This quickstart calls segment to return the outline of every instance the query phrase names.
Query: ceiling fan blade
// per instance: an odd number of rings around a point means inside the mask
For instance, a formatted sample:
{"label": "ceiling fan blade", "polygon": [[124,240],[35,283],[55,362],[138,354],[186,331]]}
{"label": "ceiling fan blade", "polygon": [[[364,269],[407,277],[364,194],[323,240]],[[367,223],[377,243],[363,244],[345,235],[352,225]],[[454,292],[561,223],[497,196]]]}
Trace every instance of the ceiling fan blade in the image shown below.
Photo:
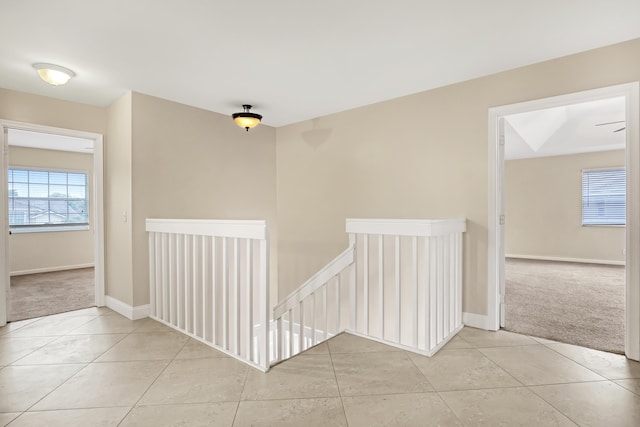
{"label": "ceiling fan blade", "polygon": [[615,132],[619,132],[626,129],[626,127],[621,127],[623,128],[620,128],[616,130],[612,131],[615,133]]}
{"label": "ceiling fan blade", "polygon": [[617,121],[601,123],[595,124],[595,126],[600,126],[614,124],[621,123],[625,123],[624,119],[623,121]]}

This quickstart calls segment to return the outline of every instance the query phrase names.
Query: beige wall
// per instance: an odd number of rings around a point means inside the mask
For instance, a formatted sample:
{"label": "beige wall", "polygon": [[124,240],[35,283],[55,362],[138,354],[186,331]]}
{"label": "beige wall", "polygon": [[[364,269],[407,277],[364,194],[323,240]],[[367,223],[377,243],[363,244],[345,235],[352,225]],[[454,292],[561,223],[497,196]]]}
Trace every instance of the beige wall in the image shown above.
{"label": "beige wall", "polygon": [[133,128],[132,161],[132,209],[134,306],[149,303],[148,270],[148,239],[145,229],[145,218],[260,219],[266,219],[271,233],[272,252],[277,260],[276,245],[275,149],[275,129],[264,125],[247,132],[235,125],[229,116],[215,113],[145,95],[134,93],[132,105]]}
{"label": "beige wall", "polygon": [[104,134],[105,192],[104,208],[105,226],[105,294],[133,306],[145,305],[149,300],[146,232],[143,227],[146,217],[175,218],[250,219],[266,219],[271,233],[272,269],[272,283],[276,283],[277,248],[275,181],[275,129],[262,125],[247,133],[233,124],[230,117],[135,93],[125,94],[107,109],[99,108],[12,91],[0,89],[0,119],[10,120]]}
{"label": "beige wall", "polygon": [[121,97],[108,108],[108,130],[104,149],[105,153],[105,189],[104,200],[105,236],[105,294],[129,305],[133,305],[133,278],[131,209],[132,122],[132,94],[128,93]]}
{"label": "beige wall", "polygon": [[624,167],[625,161],[624,150],[505,161],[505,211],[506,217],[505,242],[506,254],[538,257],[569,258],[588,260],[624,261],[625,227],[614,227],[582,226],[582,209],[581,202],[582,180],[582,169],[613,167]]}
{"label": "beige wall", "polygon": [[[508,104],[640,80],[640,39],[562,58],[280,128],[261,126],[247,133],[238,128],[226,116],[138,94],[127,95],[106,109],[0,89],[0,118],[105,134],[106,293],[135,306],[148,302],[145,217],[267,218],[272,234],[272,256],[278,260],[279,294],[288,293],[346,246],[345,217],[468,218],[468,231],[465,238],[464,311],[486,314],[487,288],[487,136],[488,108]],[[125,210],[128,222],[121,222]]]}
{"label": "beige wall", "polygon": [[102,108],[35,95],[0,88],[0,119],[83,131],[104,134],[106,130],[107,121],[106,110]]}
{"label": "beige wall", "polygon": [[[107,117],[105,109],[81,104],[34,95],[0,88],[0,119],[55,127],[104,134],[106,130]],[[70,236],[69,232],[64,232],[65,235]],[[25,237],[25,242],[31,237]],[[16,269],[21,268],[16,265]]]}
{"label": "beige wall", "polygon": [[[84,230],[57,232],[13,233],[10,237],[10,270],[12,274],[54,270],[69,267],[93,265],[94,252],[93,241],[93,230]],[[89,154],[9,146],[9,166],[79,171],[87,172],[89,176],[89,200],[93,200],[92,186],[93,170],[93,156]],[[93,213],[90,209],[89,214],[93,217]],[[93,218],[89,224],[93,226]]]}
{"label": "beige wall", "polygon": [[385,102],[283,127],[277,129],[277,175],[280,295],[289,292],[342,250],[348,244],[343,224],[346,217],[440,218],[463,217],[468,218],[468,229],[464,241],[464,287],[463,308],[465,312],[487,314],[488,108],[503,105],[640,80],[640,39],[624,43],[489,76]]}

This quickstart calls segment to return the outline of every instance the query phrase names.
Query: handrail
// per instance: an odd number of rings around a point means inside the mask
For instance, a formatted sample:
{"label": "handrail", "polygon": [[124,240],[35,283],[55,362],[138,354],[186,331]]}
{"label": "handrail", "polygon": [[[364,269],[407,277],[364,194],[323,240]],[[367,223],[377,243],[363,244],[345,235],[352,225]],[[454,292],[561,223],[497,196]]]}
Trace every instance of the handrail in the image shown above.
{"label": "handrail", "polygon": [[191,219],[187,220],[183,219],[166,219],[148,218],[146,221],[146,231],[151,232],[160,232],[193,235],[200,235],[221,237],[251,239],[267,239],[267,228],[266,221],[262,220],[213,220]]}
{"label": "handrail", "polygon": [[335,258],[324,267],[296,289],[292,292],[275,307],[273,311],[273,318],[277,319],[294,307],[307,297],[315,292],[347,267],[353,263],[355,259],[354,252],[354,246],[352,245]]}
{"label": "handrail", "polygon": [[393,235],[403,236],[426,237],[436,236],[462,232],[466,232],[466,219],[449,219],[433,220],[411,219],[354,219],[350,218],[346,220],[346,232],[358,234]]}
{"label": "handrail", "polygon": [[462,328],[462,235],[466,230],[466,219],[418,220],[394,219],[346,219],[346,230],[349,234],[349,247],[313,275],[272,309],[269,304],[269,268],[268,234],[265,221],[147,219],[146,228],[149,233],[150,301],[152,317],[262,371],[342,332],[347,331],[407,350],[431,356]]}

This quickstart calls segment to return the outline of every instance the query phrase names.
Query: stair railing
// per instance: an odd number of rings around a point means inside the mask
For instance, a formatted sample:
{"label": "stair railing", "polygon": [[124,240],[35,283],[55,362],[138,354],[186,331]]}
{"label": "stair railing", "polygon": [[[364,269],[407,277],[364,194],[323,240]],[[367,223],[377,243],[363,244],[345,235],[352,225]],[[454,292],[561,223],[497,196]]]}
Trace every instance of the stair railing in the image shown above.
{"label": "stair railing", "polygon": [[273,364],[291,357],[344,331],[425,355],[433,355],[462,328],[462,235],[466,229],[466,219],[432,220],[347,219],[346,230],[349,234],[349,247],[278,304],[270,314],[268,239],[266,221],[238,221],[147,219],[149,238],[149,262],[151,317],[252,366],[265,372]]}
{"label": "stair railing", "polygon": [[346,331],[396,347],[431,356],[449,341],[462,327],[462,235],[466,230],[466,219],[433,220],[347,219],[346,230],[349,234],[349,248],[342,253],[289,295],[274,308],[275,331],[272,335],[276,348],[271,350],[274,363],[293,356],[341,332]]}
{"label": "stair railing", "polygon": [[345,290],[343,275],[349,269],[354,273],[353,265],[355,260],[354,246],[351,246],[329,263],[283,300],[273,309],[273,317],[276,323],[275,336],[275,362],[289,358],[343,331],[342,323],[341,302]]}
{"label": "stair railing", "polygon": [[432,356],[462,328],[462,235],[466,230],[466,219],[422,220],[373,219],[346,219],[346,230],[357,254],[355,279],[350,283],[351,289],[349,332],[414,352]]}
{"label": "stair railing", "polygon": [[265,221],[186,220],[180,219],[146,219],[146,229],[149,233],[149,262],[151,317],[227,354],[264,371],[268,371],[270,364],[269,324],[270,326],[268,235]]}

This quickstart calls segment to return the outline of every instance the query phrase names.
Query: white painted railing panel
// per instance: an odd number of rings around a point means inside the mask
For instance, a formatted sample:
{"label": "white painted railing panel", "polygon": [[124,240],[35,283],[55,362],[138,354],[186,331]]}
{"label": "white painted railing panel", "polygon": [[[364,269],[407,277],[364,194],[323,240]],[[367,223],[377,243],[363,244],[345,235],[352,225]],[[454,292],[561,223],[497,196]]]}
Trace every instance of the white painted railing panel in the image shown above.
{"label": "white painted railing panel", "polygon": [[272,364],[293,356],[345,330],[391,345],[431,356],[462,328],[462,235],[466,226],[466,220],[399,220],[347,219],[350,246],[273,309],[274,322],[270,321],[267,225],[260,221],[165,220],[148,219],[149,242],[151,317],[264,371]]}
{"label": "white painted railing panel", "polygon": [[404,236],[419,236],[430,237],[455,233],[461,233],[466,231],[466,219],[460,219],[422,220],[406,219],[346,219],[346,233],[361,234]]}
{"label": "white painted railing panel", "polygon": [[348,282],[342,277],[354,265],[354,248],[350,247],[342,253],[283,300],[273,309],[273,316],[275,323],[275,336],[278,341],[274,343],[275,351],[274,363],[291,357],[345,330],[341,322],[344,317],[342,313],[342,301],[346,294],[343,284]]}
{"label": "white painted railing panel", "polygon": [[355,242],[356,257],[355,278],[350,285],[352,299],[349,304],[358,310],[347,331],[392,345],[431,356],[462,328],[462,234],[466,229],[466,219],[442,220],[403,220],[347,219],[347,227],[351,242]]}
{"label": "white painted railing panel", "polygon": [[151,317],[162,322],[265,372],[270,367],[270,315],[267,229],[265,221],[233,221],[148,219],[150,276]]}
{"label": "white painted railing panel", "polygon": [[391,345],[431,356],[462,328],[462,234],[466,229],[466,219],[442,220],[405,220],[347,219],[350,247],[283,300],[274,310],[274,331],[272,335],[277,341],[273,354],[274,363],[291,357],[345,330]]}

